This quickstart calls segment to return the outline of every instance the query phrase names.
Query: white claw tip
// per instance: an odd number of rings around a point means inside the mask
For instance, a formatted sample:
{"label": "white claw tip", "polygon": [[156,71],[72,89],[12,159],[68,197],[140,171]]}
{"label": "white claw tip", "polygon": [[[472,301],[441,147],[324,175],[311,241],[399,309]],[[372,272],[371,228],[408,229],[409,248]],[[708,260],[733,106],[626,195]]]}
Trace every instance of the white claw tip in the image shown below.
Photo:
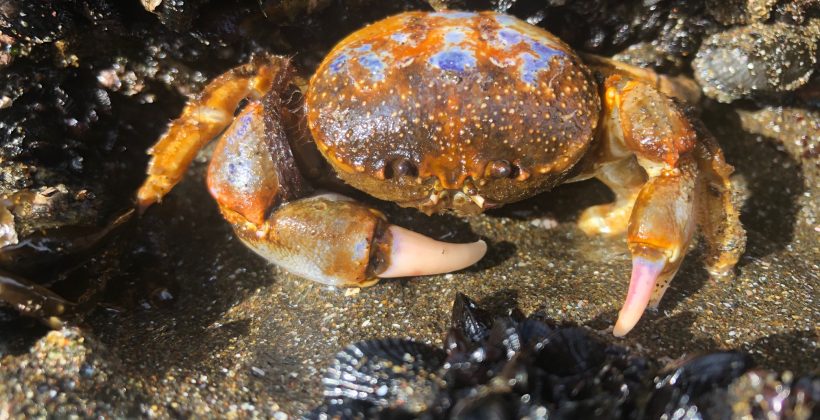
{"label": "white claw tip", "polygon": [[377,277],[388,278],[440,274],[459,270],[475,264],[486,254],[487,244],[481,240],[471,243],[464,243],[458,244],[438,241],[415,232],[397,226],[392,225],[388,228],[392,238],[388,268]]}
{"label": "white claw tip", "polygon": [[640,317],[627,317],[630,319],[619,314],[619,317],[613,329],[613,335],[616,337],[623,337],[632,330],[637,323]]}

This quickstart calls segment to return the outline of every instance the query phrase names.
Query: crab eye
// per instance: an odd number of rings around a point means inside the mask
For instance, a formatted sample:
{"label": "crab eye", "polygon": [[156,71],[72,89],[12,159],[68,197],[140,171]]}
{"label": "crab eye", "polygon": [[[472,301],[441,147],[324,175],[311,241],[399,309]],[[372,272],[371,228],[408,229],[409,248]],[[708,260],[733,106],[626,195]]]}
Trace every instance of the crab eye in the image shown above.
{"label": "crab eye", "polygon": [[505,178],[510,177],[513,173],[513,167],[508,161],[504,160],[498,160],[491,163],[489,167],[489,174],[494,178]]}
{"label": "crab eye", "polygon": [[385,169],[385,178],[395,178],[403,176],[416,176],[416,168],[414,164],[405,158],[400,158],[391,162]]}

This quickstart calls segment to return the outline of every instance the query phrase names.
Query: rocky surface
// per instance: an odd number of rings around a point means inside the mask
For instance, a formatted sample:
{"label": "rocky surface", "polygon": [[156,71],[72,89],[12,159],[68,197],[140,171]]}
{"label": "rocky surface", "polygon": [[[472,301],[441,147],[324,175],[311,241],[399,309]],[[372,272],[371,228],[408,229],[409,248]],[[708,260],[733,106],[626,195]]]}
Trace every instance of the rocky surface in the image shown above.
{"label": "rocky surface", "polygon": [[817,41],[820,37],[820,19],[813,19],[804,25],[793,25],[784,23],[766,24],[756,23],[748,26],[735,28],[711,36],[704,41],[693,63],[695,77],[702,86],[705,94],[721,102],[730,102],[742,98],[767,96],[771,97],[786,92],[791,92],[807,84],[816,69],[817,59]]}
{"label": "rocky surface", "polygon": [[[400,337],[440,346],[445,336],[453,297],[464,291],[495,313],[543,311],[547,317],[587,326],[603,339],[664,363],[703,352],[730,348],[748,351],[762,367],[806,373],[817,369],[820,316],[818,161],[819,118],[811,79],[801,90],[774,90],[775,95],[732,104],[704,103],[704,119],[726,151],[743,204],[741,217],[750,238],[734,279],[712,280],[703,268],[698,246],[690,253],[657,312],[648,314],[625,340],[611,337],[611,327],[626,291],[630,262],[622,239],[587,238],[574,224],[582,208],[612,199],[603,186],[594,182],[563,186],[550,193],[480,216],[464,219],[447,216],[428,217],[388,204],[378,204],[395,222],[445,240],[462,241],[482,237],[490,243],[490,254],[477,266],[458,273],[417,279],[385,281],[372,288],[340,290],[303,281],[261,261],[234,238],[202,185],[206,152],[176,191],[123,232],[120,237],[67,279],[98,280],[90,313],[72,320],[70,327],[52,332],[9,311],[0,312],[0,414],[20,416],[44,413],[123,416],[250,415],[276,418],[304,413],[321,400],[320,374],[344,345],[367,338]],[[38,226],[101,226],[129,202],[147,160],[143,153],[190,95],[207,80],[259,50],[295,54],[299,66],[308,70],[337,39],[365,23],[400,10],[430,8],[422,1],[390,2],[389,10],[370,1],[111,2],[90,1],[0,2],[0,87],[1,193],[57,191],[61,199],[32,218],[21,212],[17,220],[22,238]],[[706,2],[688,1],[673,9],[670,2],[591,2],[588,10],[568,1],[430,2],[439,7],[450,3],[507,10],[564,36],[577,48],[610,54],[644,43],[643,64],[686,74],[703,37],[741,27],[707,11]],[[805,26],[817,12],[811,1],[779,3],[765,15],[757,11],[762,2],[731,2],[749,6],[748,22]],[[54,283],[50,273],[37,278],[65,295],[85,295],[88,281]]]}

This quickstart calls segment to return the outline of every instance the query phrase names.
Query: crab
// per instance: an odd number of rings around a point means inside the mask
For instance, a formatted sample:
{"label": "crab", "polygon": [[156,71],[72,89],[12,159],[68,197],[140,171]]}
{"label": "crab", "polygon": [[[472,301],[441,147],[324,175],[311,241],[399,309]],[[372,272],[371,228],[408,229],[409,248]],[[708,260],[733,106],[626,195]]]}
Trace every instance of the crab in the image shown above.
{"label": "crab", "polygon": [[297,85],[294,66],[286,56],[260,55],[214,79],[199,96],[190,101],[151,150],[148,176],[136,195],[140,211],[161,200],[183,176],[198,151],[212,139],[219,138],[208,168],[207,184],[222,213],[241,241],[264,258],[303,278],[338,286],[368,287],[382,278],[435,274],[462,269],[477,262],[488,249],[483,241],[462,244],[444,243],[389,223],[382,213],[348,197],[322,191],[335,178],[374,197],[429,214],[448,211],[469,215],[537,195],[562,183],[597,178],[615,192],[615,202],[585,209],[577,224],[587,235],[626,235],[633,265],[628,293],[612,332],[621,337],[634,327],[646,309],[657,305],[676,273],[699,226],[707,247],[705,262],[713,274],[729,273],[742,252],[746,238],[731,200],[730,167],[712,136],[671,96],[680,96],[673,84],[651,72],[579,55],[550,33],[508,15],[492,12],[414,12],[394,15],[355,32],[336,45],[317,68],[303,93]]}

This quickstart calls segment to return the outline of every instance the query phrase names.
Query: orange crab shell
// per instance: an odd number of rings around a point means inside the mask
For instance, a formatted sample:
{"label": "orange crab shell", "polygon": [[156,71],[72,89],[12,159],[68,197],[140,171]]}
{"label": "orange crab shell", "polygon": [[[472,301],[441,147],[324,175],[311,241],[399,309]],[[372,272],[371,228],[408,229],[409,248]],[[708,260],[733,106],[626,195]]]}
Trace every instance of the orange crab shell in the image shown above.
{"label": "orange crab shell", "polygon": [[[319,148],[346,182],[376,197],[430,212],[452,208],[465,213],[474,213],[493,206],[525,198],[558,185],[586,151],[594,135],[601,106],[596,86],[588,70],[566,45],[547,32],[507,15],[492,13],[443,12],[439,13],[408,12],[382,20],[348,36],[329,53],[311,80],[307,93],[308,125]],[[465,204],[443,199],[459,192],[470,198]]]}

